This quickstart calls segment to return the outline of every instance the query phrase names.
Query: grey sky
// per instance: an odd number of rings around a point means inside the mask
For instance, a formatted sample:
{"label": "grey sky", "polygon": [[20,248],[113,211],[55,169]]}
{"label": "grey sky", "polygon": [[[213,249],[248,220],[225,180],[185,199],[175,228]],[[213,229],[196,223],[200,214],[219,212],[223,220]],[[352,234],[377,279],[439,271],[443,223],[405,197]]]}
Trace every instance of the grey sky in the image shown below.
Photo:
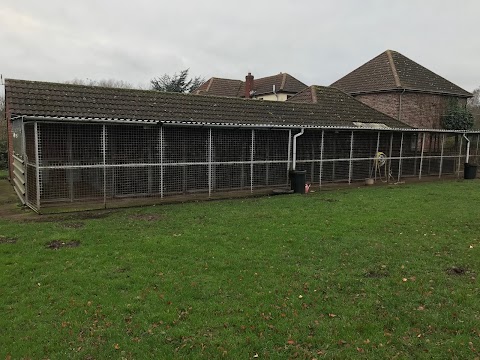
{"label": "grey sky", "polygon": [[125,80],[135,85],[147,86],[151,78],[189,68],[191,75],[213,76],[241,79],[250,71],[257,77],[269,76],[281,72],[287,72],[308,84],[328,85],[385,50],[392,48],[469,91],[480,86],[480,47],[478,23],[480,1],[409,0],[395,1],[354,0],[322,1],[316,0],[236,1],[216,0],[150,1],[88,0],[76,1],[54,0],[3,0],[0,6],[0,71],[3,77],[47,81],[63,81],[77,78]]}

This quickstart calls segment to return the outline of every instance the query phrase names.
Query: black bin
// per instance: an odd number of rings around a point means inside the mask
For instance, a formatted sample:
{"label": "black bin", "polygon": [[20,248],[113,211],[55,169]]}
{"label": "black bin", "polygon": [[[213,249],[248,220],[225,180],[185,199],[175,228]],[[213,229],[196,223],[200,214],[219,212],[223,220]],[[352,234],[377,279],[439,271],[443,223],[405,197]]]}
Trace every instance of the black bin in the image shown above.
{"label": "black bin", "polygon": [[470,163],[465,163],[464,166],[464,179],[475,179],[476,177],[477,169],[477,165],[469,164]]}
{"label": "black bin", "polygon": [[291,170],[290,173],[291,188],[294,192],[295,193],[299,193],[304,194],[305,192],[306,176],[306,171],[304,170]]}

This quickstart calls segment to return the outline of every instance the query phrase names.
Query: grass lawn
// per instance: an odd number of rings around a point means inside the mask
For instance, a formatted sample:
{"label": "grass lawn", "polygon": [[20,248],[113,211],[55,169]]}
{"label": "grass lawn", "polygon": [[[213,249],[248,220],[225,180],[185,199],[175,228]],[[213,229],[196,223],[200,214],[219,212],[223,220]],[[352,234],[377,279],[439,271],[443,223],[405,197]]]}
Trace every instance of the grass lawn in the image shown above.
{"label": "grass lawn", "polygon": [[229,358],[233,359],[330,358],[474,358],[480,356],[480,296],[478,276],[480,268],[480,181],[474,180],[352,189],[297,195],[159,206],[102,212],[91,212],[0,220],[0,358],[111,358],[140,359]]}
{"label": "grass lawn", "polygon": [[0,169],[0,180],[7,179],[8,175],[8,170],[4,170]]}

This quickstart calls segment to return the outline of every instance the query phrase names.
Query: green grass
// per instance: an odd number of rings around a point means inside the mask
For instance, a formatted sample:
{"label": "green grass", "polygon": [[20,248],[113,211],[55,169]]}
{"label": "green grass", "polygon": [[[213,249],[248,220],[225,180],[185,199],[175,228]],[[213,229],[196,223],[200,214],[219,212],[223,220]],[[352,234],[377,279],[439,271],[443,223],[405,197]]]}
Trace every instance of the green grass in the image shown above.
{"label": "green grass", "polygon": [[0,169],[0,180],[7,179],[8,175],[8,170],[4,170]]}
{"label": "green grass", "polygon": [[[0,312],[0,358],[76,358],[177,359],[216,358],[247,359],[258,355],[259,359],[368,358],[474,358],[480,356],[480,310],[478,273],[480,269],[480,181],[466,181],[353,189],[265,198],[170,205],[121,210],[109,213],[85,213],[43,218],[43,222],[0,220]],[[52,250],[44,246],[53,240],[80,241],[80,246]]]}

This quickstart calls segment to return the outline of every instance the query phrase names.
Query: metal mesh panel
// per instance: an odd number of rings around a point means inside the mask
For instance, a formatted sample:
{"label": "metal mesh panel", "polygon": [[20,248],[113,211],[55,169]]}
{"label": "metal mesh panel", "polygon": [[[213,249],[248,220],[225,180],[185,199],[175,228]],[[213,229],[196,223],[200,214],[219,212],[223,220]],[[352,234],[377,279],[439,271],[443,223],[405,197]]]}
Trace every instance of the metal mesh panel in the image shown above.
{"label": "metal mesh panel", "polygon": [[[25,123],[24,128],[25,143],[27,196],[28,205],[37,208],[57,203],[84,201],[93,201],[104,206],[126,198],[169,197],[173,196],[188,197],[198,193],[210,196],[215,192],[265,189],[288,185],[288,173],[293,157],[292,140],[297,131],[192,127],[167,127],[109,124]],[[370,177],[385,181],[398,181],[407,177],[435,176],[439,177],[461,173],[466,156],[467,141],[459,134],[428,132],[399,132],[379,130],[317,130],[309,129],[297,138],[296,169],[307,171],[307,182],[314,184],[360,181]],[[470,161],[480,161],[480,136],[470,133]],[[385,161],[378,167],[377,153],[382,153]]]}

